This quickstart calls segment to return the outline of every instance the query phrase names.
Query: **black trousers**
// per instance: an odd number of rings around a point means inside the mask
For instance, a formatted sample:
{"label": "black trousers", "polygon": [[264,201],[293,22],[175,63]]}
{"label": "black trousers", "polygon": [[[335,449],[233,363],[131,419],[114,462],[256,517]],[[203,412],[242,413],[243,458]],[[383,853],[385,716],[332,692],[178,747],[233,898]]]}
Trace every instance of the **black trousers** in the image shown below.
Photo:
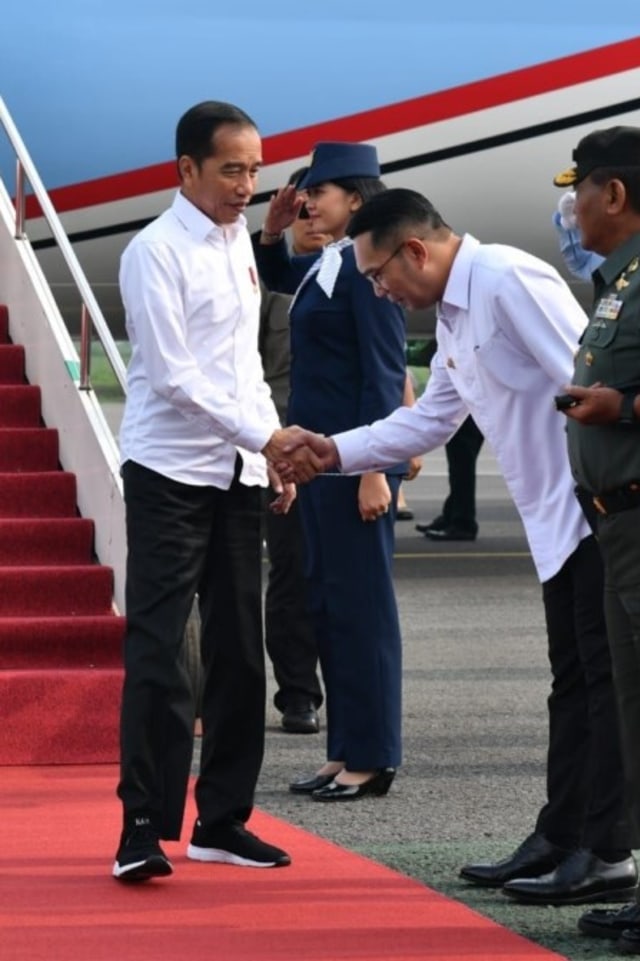
{"label": "black trousers", "polygon": [[626,783],[626,800],[633,831],[632,846],[640,848],[640,507],[611,515],[598,517],[599,540],[605,564],[605,611],[611,647],[615,690],[619,710],[622,746]]}
{"label": "black trousers", "polygon": [[196,786],[197,813],[204,824],[233,820],[246,821],[250,815],[264,747],[265,680],[261,617],[260,566],[260,488],[240,485],[236,475],[229,490],[180,484],[130,461],[122,469],[126,507],[128,548],[126,593],[127,619],[124,654],[125,668],[121,720],[121,770],[118,790],[126,819],[137,814],[149,815],[164,839],[180,838],[192,753],[195,710],[190,682],[181,655],[184,631],[195,594],[199,594],[201,618],[201,651],[205,676],[202,713],[203,736],[200,774]]}
{"label": "black trousers", "polygon": [[274,696],[274,705],[283,712],[293,695],[308,698],[317,707],[323,703],[323,695],[317,673],[318,655],[315,634],[308,609],[307,584],[304,576],[305,550],[298,500],[294,501],[288,514],[275,514],[268,509],[268,504],[276,495],[269,489],[263,498],[266,540],[269,557],[269,570],[265,601],[265,642],[278,688]]}
{"label": "black trousers", "polygon": [[605,627],[603,600],[604,585],[602,561],[596,539],[589,536],[582,541],[557,574],[542,585],[547,627],[552,680],[552,689],[548,700],[549,720],[549,742],[547,764],[547,802],[539,814],[536,828],[552,842],[567,848],[585,847],[597,851],[628,851],[631,847],[631,837],[624,801],[623,773],[619,733],[608,640]]}
{"label": "black trousers", "polygon": [[463,422],[458,430],[444,446],[448,465],[449,493],[443,505],[442,512],[446,527],[477,533],[476,510],[476,463],[484,438],[472,417],[468,416]]}

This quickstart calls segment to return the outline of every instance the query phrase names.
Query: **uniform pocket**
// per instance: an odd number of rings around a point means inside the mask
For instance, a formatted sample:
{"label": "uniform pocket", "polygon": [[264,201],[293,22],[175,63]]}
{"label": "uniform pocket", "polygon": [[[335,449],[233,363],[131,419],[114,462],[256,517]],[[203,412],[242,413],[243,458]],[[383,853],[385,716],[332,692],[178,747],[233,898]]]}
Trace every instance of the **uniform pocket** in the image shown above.
{"label": "uniform pocket", "polygon": [[533,363],[530,355],[525,354],[504,335],[502,331],[498,330],[485,342],[476,348],[475,352],[477,363],[483,368],[498,382],[515,391],[526,391],[534,389],[539,383],[540,370],[537,364]]}
{"label": "uniform pocket", "polygon": [[603,348],[609,346],[616,338],[619,328],[618,322],[599,318],[592,321],[585,330],[580,340],[581,345],[598,347]]}

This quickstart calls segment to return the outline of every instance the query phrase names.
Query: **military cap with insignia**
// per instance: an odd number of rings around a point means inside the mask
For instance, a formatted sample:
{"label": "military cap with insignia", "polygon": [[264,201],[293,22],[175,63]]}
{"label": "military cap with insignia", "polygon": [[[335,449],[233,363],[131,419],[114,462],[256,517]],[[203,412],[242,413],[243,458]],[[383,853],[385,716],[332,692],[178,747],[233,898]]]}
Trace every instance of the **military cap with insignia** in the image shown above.
{"label": "military cap with insignia", "polygon": [[591,173],[594,169],[602,167],[640,167],[640,128],[627,126],[618,126],[592,132],[580,140],[572,155],[575,166],[566,169],[555,176],[552,182],[559,187],[571,187],[576,185]]}
{"label": "military cap with insignia", "polygon": [[314,148],[309,168],[296,185],[300,191],[317,185],[342,179],[367,178],[380,178],[380,168],[375,147],[371,145],[360,143],[334,142],[320,142]]}

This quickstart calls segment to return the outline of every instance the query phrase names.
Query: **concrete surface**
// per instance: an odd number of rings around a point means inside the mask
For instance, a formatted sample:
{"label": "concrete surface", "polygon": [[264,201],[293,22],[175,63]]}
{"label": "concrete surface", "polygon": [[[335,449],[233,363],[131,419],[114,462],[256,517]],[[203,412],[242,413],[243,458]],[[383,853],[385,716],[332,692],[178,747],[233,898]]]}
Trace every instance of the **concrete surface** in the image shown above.
{"label": "concrete surface", "polygon": [[[501,857],[509,853],[531,830],[545,796],[544,767],[547,738],[546,703],[549,679],[541,592],[518,517],[491,456],[483,449],[478,466],[478,540],[473,543],[432,544],[414,530],[414,522],[398,522],[395,576],[404,640],[404,763],[386,799],[365,799],[351,804],[325,805],[289,794],[286,786],[296,775],[311,774],[324,760],[324,735],[291,735],[280,731],[280,717],[269,701],[267,717],[267,749],[255,803],[262,809],[346,847],[365,854],[411,876],[573,960],[605,961],[618,957],[611,943],[584,938],[576,930],[576,920],[585,908],[516,906],[499,892],[477,889],[458,879],[459,866],[468,861]],[[448,488],[443,451],[427,456],[422,475],[404,489],[417,521],[436,517]]]}

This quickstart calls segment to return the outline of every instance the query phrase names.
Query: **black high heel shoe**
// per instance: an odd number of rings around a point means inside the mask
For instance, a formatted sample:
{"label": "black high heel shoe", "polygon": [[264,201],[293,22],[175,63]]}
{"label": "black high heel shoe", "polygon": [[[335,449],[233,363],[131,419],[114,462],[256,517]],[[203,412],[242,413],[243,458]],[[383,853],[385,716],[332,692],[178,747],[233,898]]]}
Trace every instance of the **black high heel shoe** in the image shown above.
{"label": "black high heel shoe", "polygon": [[357,785],[344,785],[337,782],[332,778],[330,783],[313,791],[310,797],[316,801],[326,802],[339,801],[351,801],[367,796],[381,797],[387,794],[396,773],[394,768],[379,769],[369,780]]}

